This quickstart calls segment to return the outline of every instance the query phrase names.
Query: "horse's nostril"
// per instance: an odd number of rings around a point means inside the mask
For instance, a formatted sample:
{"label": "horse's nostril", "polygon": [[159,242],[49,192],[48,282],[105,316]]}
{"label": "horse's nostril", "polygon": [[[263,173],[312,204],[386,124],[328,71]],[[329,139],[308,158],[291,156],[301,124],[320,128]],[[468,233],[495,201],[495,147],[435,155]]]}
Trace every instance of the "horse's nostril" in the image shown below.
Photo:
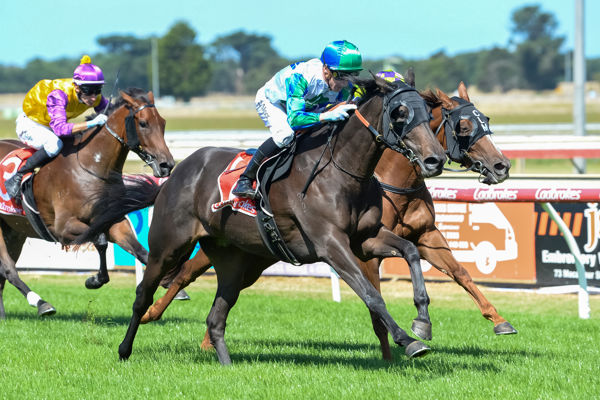
{"label": "horse's nostril", "polygon": [[507,163],[501,162],[499,162],[494,165],[494,169],[499,173],[503,173],[507,172],[510,167]]}
{"label": "horse's nostril", "polygon": [[444,160],[443,161],[440,157],[434,156],[429,156],[431,157],[427,157],[424,161],[424,164],[430,168],[434,169],[443,166]]}

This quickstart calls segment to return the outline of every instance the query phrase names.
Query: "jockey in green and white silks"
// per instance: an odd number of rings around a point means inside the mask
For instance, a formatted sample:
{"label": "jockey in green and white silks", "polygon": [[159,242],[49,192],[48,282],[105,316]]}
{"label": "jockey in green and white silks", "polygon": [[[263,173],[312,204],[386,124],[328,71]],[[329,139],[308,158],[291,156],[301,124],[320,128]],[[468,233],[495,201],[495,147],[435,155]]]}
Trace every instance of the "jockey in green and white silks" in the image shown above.
{"label": "jockey in green and white silks", "polygon": [[323,62],[316,58],[307,61],[293,64],[280,71],[260,89],[258,90],[255,104],[259,115],[265,124],[270,130],[276,144],[280,147],[286,146],[292,141],[295,131],[315,125],[321,122],[319,118],[321,113],[327,106],[347,99],[350,94],[350,86],[343,87],[340,91],[332,91],[323,77]]}
{"label": "jockey in green and white silks", "polygon": [[252,186],[259,165],[265,159],[291,143],[297,130],[313,126],[323,122],[342,120],[348,117],[348,111],[357,108],[354,104],[343,105],[326,112],[326,106],[348,99],[352,88],[347,78],[351,75],[357,75],[362,69],[362,57],[357,47],[347,40],[330,42],[325,48],[320,58],[292,64],[281,70],[262,87],[258,90],[255,101],[257,112],[273,136],[259,147],[232,192],[235,196],[254,198],[255,190]]}

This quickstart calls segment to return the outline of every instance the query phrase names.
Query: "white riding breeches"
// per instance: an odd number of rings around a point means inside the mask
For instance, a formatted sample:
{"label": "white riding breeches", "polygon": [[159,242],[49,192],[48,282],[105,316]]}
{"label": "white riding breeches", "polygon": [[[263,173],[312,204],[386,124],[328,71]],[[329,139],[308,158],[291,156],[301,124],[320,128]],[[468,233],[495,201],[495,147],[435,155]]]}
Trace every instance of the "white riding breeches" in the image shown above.
{"label": "white riding breeches", "polygon": [[264,88],[264,87],[258,90],[255,100],[255,104],[258,114],[263,121],[266,127],[270,130],[273,140],[277,146],[281,148],[287,146],[292,142],[295,133],[287,121],[287,112],[282,107],[272,103],[266,98]]}
{"label": "white riding breeches", "polygon": [[43,148],[49,157],[54,157],[59,153],[63,146],[62,140],[48,127],[40,124],[28,118],[23,111],[18,116],[16,122],[16,132],[19,139],[24,143],[31,147],[38,149]]}

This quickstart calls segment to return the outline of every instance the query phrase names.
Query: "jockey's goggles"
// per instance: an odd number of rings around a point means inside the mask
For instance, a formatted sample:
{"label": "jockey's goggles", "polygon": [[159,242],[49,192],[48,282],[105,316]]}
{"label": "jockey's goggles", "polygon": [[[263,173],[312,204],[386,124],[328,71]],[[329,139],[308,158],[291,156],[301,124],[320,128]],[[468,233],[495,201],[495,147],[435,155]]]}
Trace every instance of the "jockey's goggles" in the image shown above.
{"label": "jockey's goggles", "polygon": [[79,87],[81,91],[84,95],[97,95],[101,94],[102,86],[103,85],[80,85]]}
{"label": "jockey's goggles", "polygon": [[346,79],[352,76],[358,76],[360,72],[361,71],[347,71],[331,70],[332,75],[334,79],[336,79],[341,80]]}

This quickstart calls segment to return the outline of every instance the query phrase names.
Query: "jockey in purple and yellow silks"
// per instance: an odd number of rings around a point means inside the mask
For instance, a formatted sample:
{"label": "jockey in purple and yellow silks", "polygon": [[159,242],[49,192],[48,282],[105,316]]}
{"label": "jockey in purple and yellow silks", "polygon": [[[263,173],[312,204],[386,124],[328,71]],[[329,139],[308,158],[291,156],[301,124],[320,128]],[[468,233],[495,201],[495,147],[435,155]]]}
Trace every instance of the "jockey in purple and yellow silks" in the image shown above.
{"label": "jockey in purple and yellow silks", "polygon": [[5,182],[5,187],[9,195],[14,198],[19,192],[22,179],[25,173],[30,172],[43,165],[58,154],[62,148],[63,144],[60,138],[95,126],[104,125],[108,116],[100,114],[90,121],[77,123],[68,123],[69,119],[77,117],[93,106],[96,112],[104,111],[109,101],[101,95],[101,90],[104,83],[103,73],[99,67],[91,63],[90,57],[86,55],[81,59],[80,64],[75,70],[72,78],[39,81],[27,94],[24,100],[22,110],[16,121],[16,134],[22,142],[37,150],[25,163],[14,176]]}
{"label": "jockey in purple and yellow silks", "polygon": [[257,92],[255,103],[259,115],[272,134],[257,150],[232,192],[237,197],[255,198],[255,191],[253,185],[259,165],[266,158],[275,154],[278,149],[289,145],[292,141],[296,130],[313,126],[326,121],[336,121],[348,118],[348,111],[356,108],[355,104],[345,104],[326,112],[326,106],[348,99],[352,88],[347,78],[351,75],[357,75],[362,69],[362,57],[357,47],[348,41],[342,40],[329,43],[322,53],[321,57],[302,62],[295,63],[281,70]]}
{"label": "jockey in purple and yellow silks", "polygon": [[[378,72],[374,75],[385,80],[392,83],[399,81],[405,82],[405,78],[399,73],[391,69],[387,69]],[[354,92],[352,101],[357,102],[364,94],[363,88],[358,87]]]}

